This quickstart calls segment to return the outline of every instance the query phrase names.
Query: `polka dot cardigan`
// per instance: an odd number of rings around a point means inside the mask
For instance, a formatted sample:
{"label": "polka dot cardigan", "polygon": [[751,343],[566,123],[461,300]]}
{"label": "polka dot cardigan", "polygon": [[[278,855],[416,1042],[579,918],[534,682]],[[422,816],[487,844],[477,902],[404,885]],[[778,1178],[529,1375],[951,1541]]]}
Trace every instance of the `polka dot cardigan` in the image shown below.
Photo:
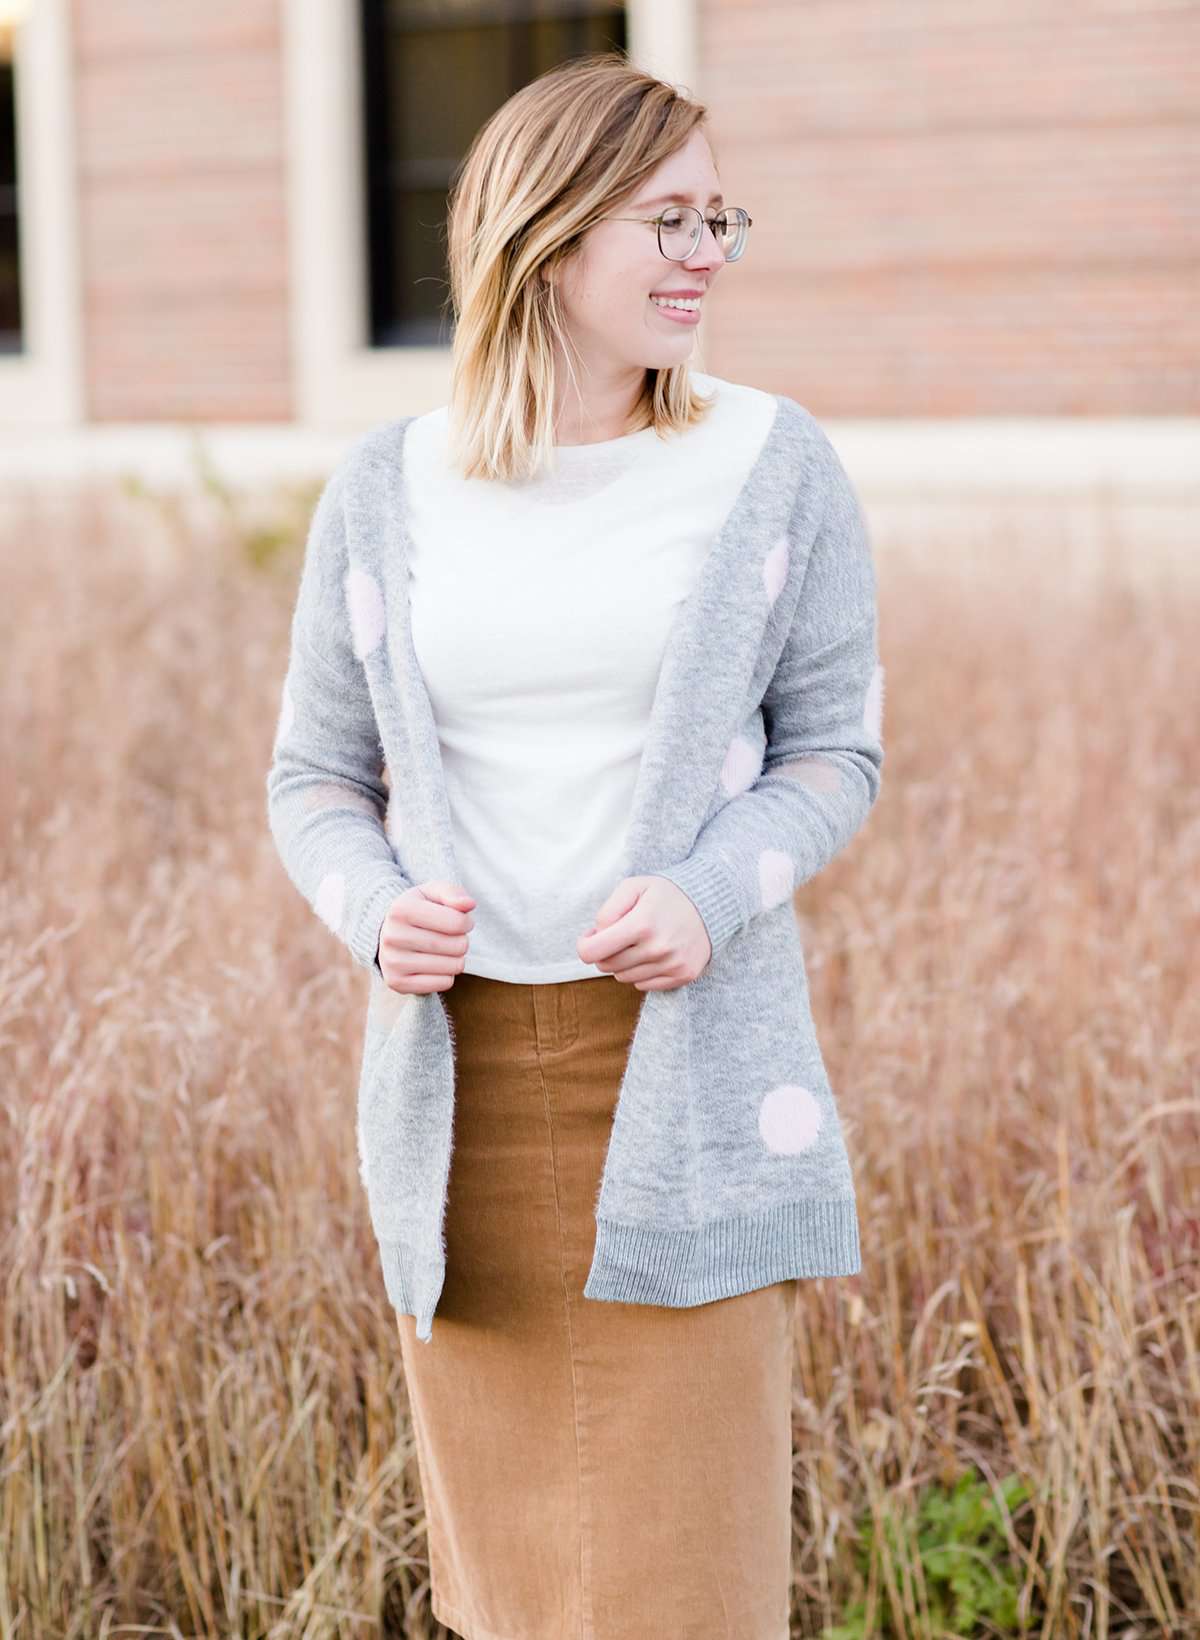
{"label": "polka dot cardigan", "polygon": [[[850,1275],[862,1269],[855,1192],[838,1111],[815,1032],[793,895],[858,833],[881,790],[883,671],[878,659],[875,567],[860,501],[826,433],[799,402],[780,394],[769,434],[670,631],[650,720],[621,874],[666,876],[692,899],[711,937],[712,960],[691,984],[645,993],[622,1079],[596,1205],[597,1237],[585,1298],[689,1307],[793,1277]],[[356,1120],[359,1161],[388,1297],[428,1343],[445,1275],[444,1219],[452,1140],[454,1054],[442,992],[405,996],[386,987],[376,960],[380,927],[394,897],[429,877],[459,881],[433,714],[411,640],[402,480],[406,418],[374,427],[354,440],[320,494],[309,530],[267,788],[268,824],[288,876],[369,977]]]}

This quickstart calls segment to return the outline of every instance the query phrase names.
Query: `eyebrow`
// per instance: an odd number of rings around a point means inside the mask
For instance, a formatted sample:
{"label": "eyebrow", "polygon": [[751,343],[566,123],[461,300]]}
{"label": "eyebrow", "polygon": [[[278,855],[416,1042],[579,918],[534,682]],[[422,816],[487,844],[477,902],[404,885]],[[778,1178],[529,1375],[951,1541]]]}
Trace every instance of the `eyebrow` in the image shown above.
{"label": "eyebrow", "polygon": [[[657,205],[676,202],[691,203],[690,199],[681,193],[675,193],[641,201],[637,208],[649,208]],[[710,196],[709,204],[723,205],[725,203],[723,194],[717,193]]]}

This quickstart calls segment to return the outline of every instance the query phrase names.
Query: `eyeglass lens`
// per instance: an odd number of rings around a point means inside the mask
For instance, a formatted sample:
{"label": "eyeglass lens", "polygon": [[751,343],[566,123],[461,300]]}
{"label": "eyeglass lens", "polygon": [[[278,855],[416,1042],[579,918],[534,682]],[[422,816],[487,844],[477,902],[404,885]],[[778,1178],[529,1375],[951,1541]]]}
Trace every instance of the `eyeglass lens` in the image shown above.
{"label": "eyeglass lens", "polygon": [[[701,236],[705,219],[697,208],[689,206],[671,207],[662,214],[659,229],[660,246],[665,256],[682,261],[693,254]],[[736,260],[743,252],[748,232],[748,220],[744,211],[737,207],[717,213],[710,225],[727,261]]]}

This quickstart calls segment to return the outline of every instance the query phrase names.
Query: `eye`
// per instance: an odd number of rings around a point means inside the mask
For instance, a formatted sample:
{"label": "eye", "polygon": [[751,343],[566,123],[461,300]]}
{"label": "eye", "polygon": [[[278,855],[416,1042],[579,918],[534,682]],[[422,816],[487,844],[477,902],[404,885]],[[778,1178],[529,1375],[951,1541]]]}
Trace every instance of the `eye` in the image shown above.
{"label": "eye", "polygon": [[682,221],[682,213],[676,208],[670,208],[662,214],[660,219],[663,226],[669,229],[681,227]]}

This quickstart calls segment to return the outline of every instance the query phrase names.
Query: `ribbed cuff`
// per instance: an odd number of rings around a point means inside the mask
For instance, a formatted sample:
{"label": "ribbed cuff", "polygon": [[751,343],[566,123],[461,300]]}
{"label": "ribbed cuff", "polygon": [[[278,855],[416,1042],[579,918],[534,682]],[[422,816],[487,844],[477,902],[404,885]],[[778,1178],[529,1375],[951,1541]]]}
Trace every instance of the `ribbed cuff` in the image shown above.
{"label": "ribbed cuff", "polygon": [[741,928],[743,920],[734,879],[727,869],[714,861],[692,854],[674,866],[646,874],[665,878],[676,884],[695,904],[705,925],[714,954]]}
{"label": "ribbed cuff", "polygon": [[365,898],[346,942],[356,962],[366,968],[371,968],[380,973],[377,956],[382,924],[392,901],[413,885],[402,873],[396,872],[385,877]]}

